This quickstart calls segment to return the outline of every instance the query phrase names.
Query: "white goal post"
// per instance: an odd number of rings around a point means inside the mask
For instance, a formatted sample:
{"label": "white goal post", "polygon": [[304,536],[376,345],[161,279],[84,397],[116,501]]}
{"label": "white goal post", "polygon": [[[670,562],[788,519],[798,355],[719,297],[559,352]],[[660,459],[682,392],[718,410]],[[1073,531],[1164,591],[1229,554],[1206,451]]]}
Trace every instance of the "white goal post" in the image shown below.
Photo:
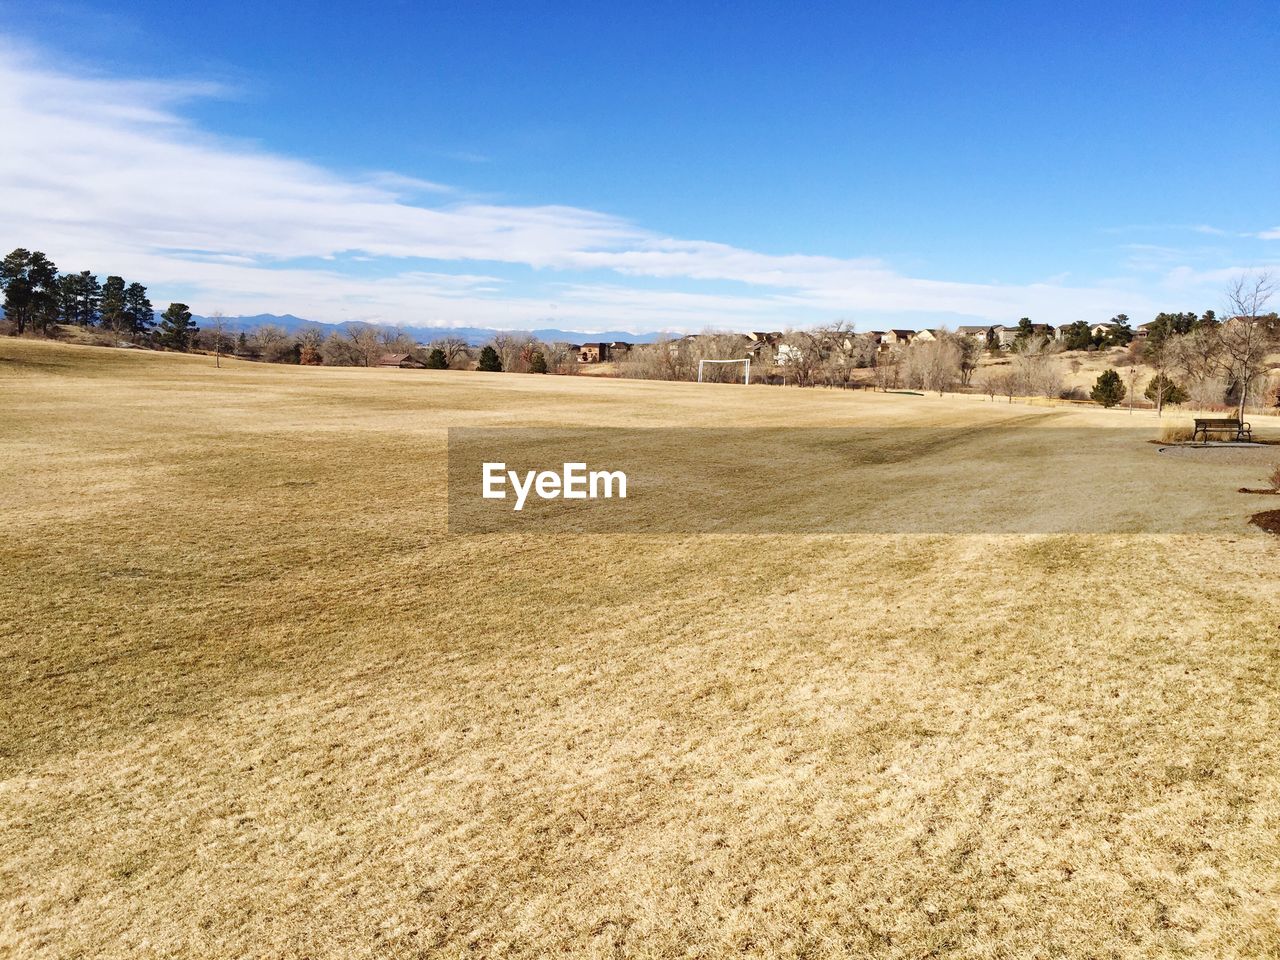
{"label": "white goal post", "polygon": [[698,362],[698,369],[697,382],[703,383],[703,368],[704,364],[733,364],[740,363],[744,365],[744,385],[749,385],[750,367],[751,362],[749,358],[743,358],[739,359],[700,359]]}

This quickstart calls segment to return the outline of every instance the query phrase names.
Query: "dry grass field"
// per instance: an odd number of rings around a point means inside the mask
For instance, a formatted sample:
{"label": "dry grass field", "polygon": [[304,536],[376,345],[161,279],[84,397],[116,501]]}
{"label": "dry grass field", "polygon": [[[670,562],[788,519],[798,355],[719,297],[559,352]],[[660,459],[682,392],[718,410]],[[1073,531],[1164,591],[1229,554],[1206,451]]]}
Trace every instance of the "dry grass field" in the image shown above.
{"label": "dry grass field", "polygon": [[[1219,529],[1192,535],[446,535],[445,428],[455,426],[965,425],[978,445],[1010,422],[1106,429],[1135,422],[1116,411],[1060,410],[974,400],[511,375],[270,367],[204,358],[1,340],[0,369],[0,955],[19,957],[956,957],[1256,957],[1280,955],[1280,541],[1244,522],[1275,499],[1234,493],[1261,480],[1256,468],[1185,462],[1199,486],[1220,473]],[[1129,479],[1181,466],[1136,443],[1115,465]]]}

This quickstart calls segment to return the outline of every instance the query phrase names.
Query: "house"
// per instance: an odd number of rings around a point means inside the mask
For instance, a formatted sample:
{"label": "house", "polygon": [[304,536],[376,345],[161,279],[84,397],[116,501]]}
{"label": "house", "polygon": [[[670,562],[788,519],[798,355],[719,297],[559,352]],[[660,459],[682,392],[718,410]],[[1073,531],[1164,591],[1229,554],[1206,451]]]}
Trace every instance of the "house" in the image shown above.
{"label": "house", "polygon": [[910,342],[915,343],[923,343],[934,342],[939,339],[938,335],[939,331],[935,329],[924,329],[917,332],[911,337]]}
{"label": "house", "polygon": [[629,353],[632,348],[632,344],[628,342],[618,341],[614,341],[609,344],[609,351],[611,356],[616,357]]}
{"label": "house", "polygon": [[992,335],[1000,348],[1006,349],[1011,348],[1017,337],[1019,330],[1017,325],[1010,326],[998,324],[991,327]]}
{"label": "house", "polygon": [[898,345],[904,345],[910,342],[912,338],[916,335],[916,331],[908,329],[894,329],[879,334],[879,352],[885,352]]}
{"label": "house", "polygon": [[1104,321],[1092,325],[1090,329],[1091,336],[1098,338],[1104,338],[1118,328],[1118,324],[1111,321]]}
{"label": "house", "polygon": [[974,340],[982,345],[986,344],[989,332],[992,328],[988,326],[963,325],[958,327],[956,332],[960,336]]}
{"label": "house", "polygon": [[603,342],[581,344],[578,353],[578,359],[580,363],[598,363],[608,361],[611,357],[610,344]]}
{"label": "house", "polygon": [[386,368],[419,369],[425,369],[425,363],[415,358],[410,354],[384,354],[378,360],[375,366]]}

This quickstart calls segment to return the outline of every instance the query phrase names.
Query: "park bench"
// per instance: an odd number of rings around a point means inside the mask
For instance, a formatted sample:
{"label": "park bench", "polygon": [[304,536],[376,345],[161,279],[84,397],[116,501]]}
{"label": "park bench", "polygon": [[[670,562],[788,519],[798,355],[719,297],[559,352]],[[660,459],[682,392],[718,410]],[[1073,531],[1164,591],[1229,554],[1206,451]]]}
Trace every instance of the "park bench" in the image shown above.
{"label": "park bench", "polygon": [[1251,425],[1247,422],[1243,423],[1235,418],[1195,418],[1192,441],[1201,436],[1207,443],[1210,433],[1227,432],[1231,434],[1231,439],[1237,441],[1252,441]]}

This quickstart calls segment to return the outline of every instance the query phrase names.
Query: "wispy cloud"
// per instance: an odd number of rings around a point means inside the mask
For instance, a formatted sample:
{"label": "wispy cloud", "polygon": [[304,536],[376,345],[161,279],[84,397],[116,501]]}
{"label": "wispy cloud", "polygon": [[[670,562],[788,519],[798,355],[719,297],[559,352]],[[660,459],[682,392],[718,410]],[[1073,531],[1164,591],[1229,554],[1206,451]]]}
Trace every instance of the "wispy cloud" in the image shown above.
{"label": "wispy cloud", "polygon": [[[219,87],[197,82],[137,82],[52,70],[14,46],[0,46],[0,128],[8,132],[0,160],[0,187],[6,202],[0,242],[41,246],[66,268],[109,270],[150,282],[159,299],[181,290],[198,310],[287,311],[324,320],[369,319],[385,322],[526,325],[552,317],[585,329],[631,325],[673,329],[763,323],[812,322],[823,317],[923,313],[1003,319],[1024,315],[1055,322],[1151,307],[1150,299],[1121,283],[1068,287],[1065,274],[1044,283],[1005,286],[906,276],[881,259],[765,254],[711,241],[668,237],[607,213],[560,205],[521,206],[479,201],[454,187],[398,172],[347,175],[200,130],[180,113],[192,98],[219,95]],[[340,268],[354,260],[379,267],[367,273]],[[501,266],[533,279],[503,279]]]}

